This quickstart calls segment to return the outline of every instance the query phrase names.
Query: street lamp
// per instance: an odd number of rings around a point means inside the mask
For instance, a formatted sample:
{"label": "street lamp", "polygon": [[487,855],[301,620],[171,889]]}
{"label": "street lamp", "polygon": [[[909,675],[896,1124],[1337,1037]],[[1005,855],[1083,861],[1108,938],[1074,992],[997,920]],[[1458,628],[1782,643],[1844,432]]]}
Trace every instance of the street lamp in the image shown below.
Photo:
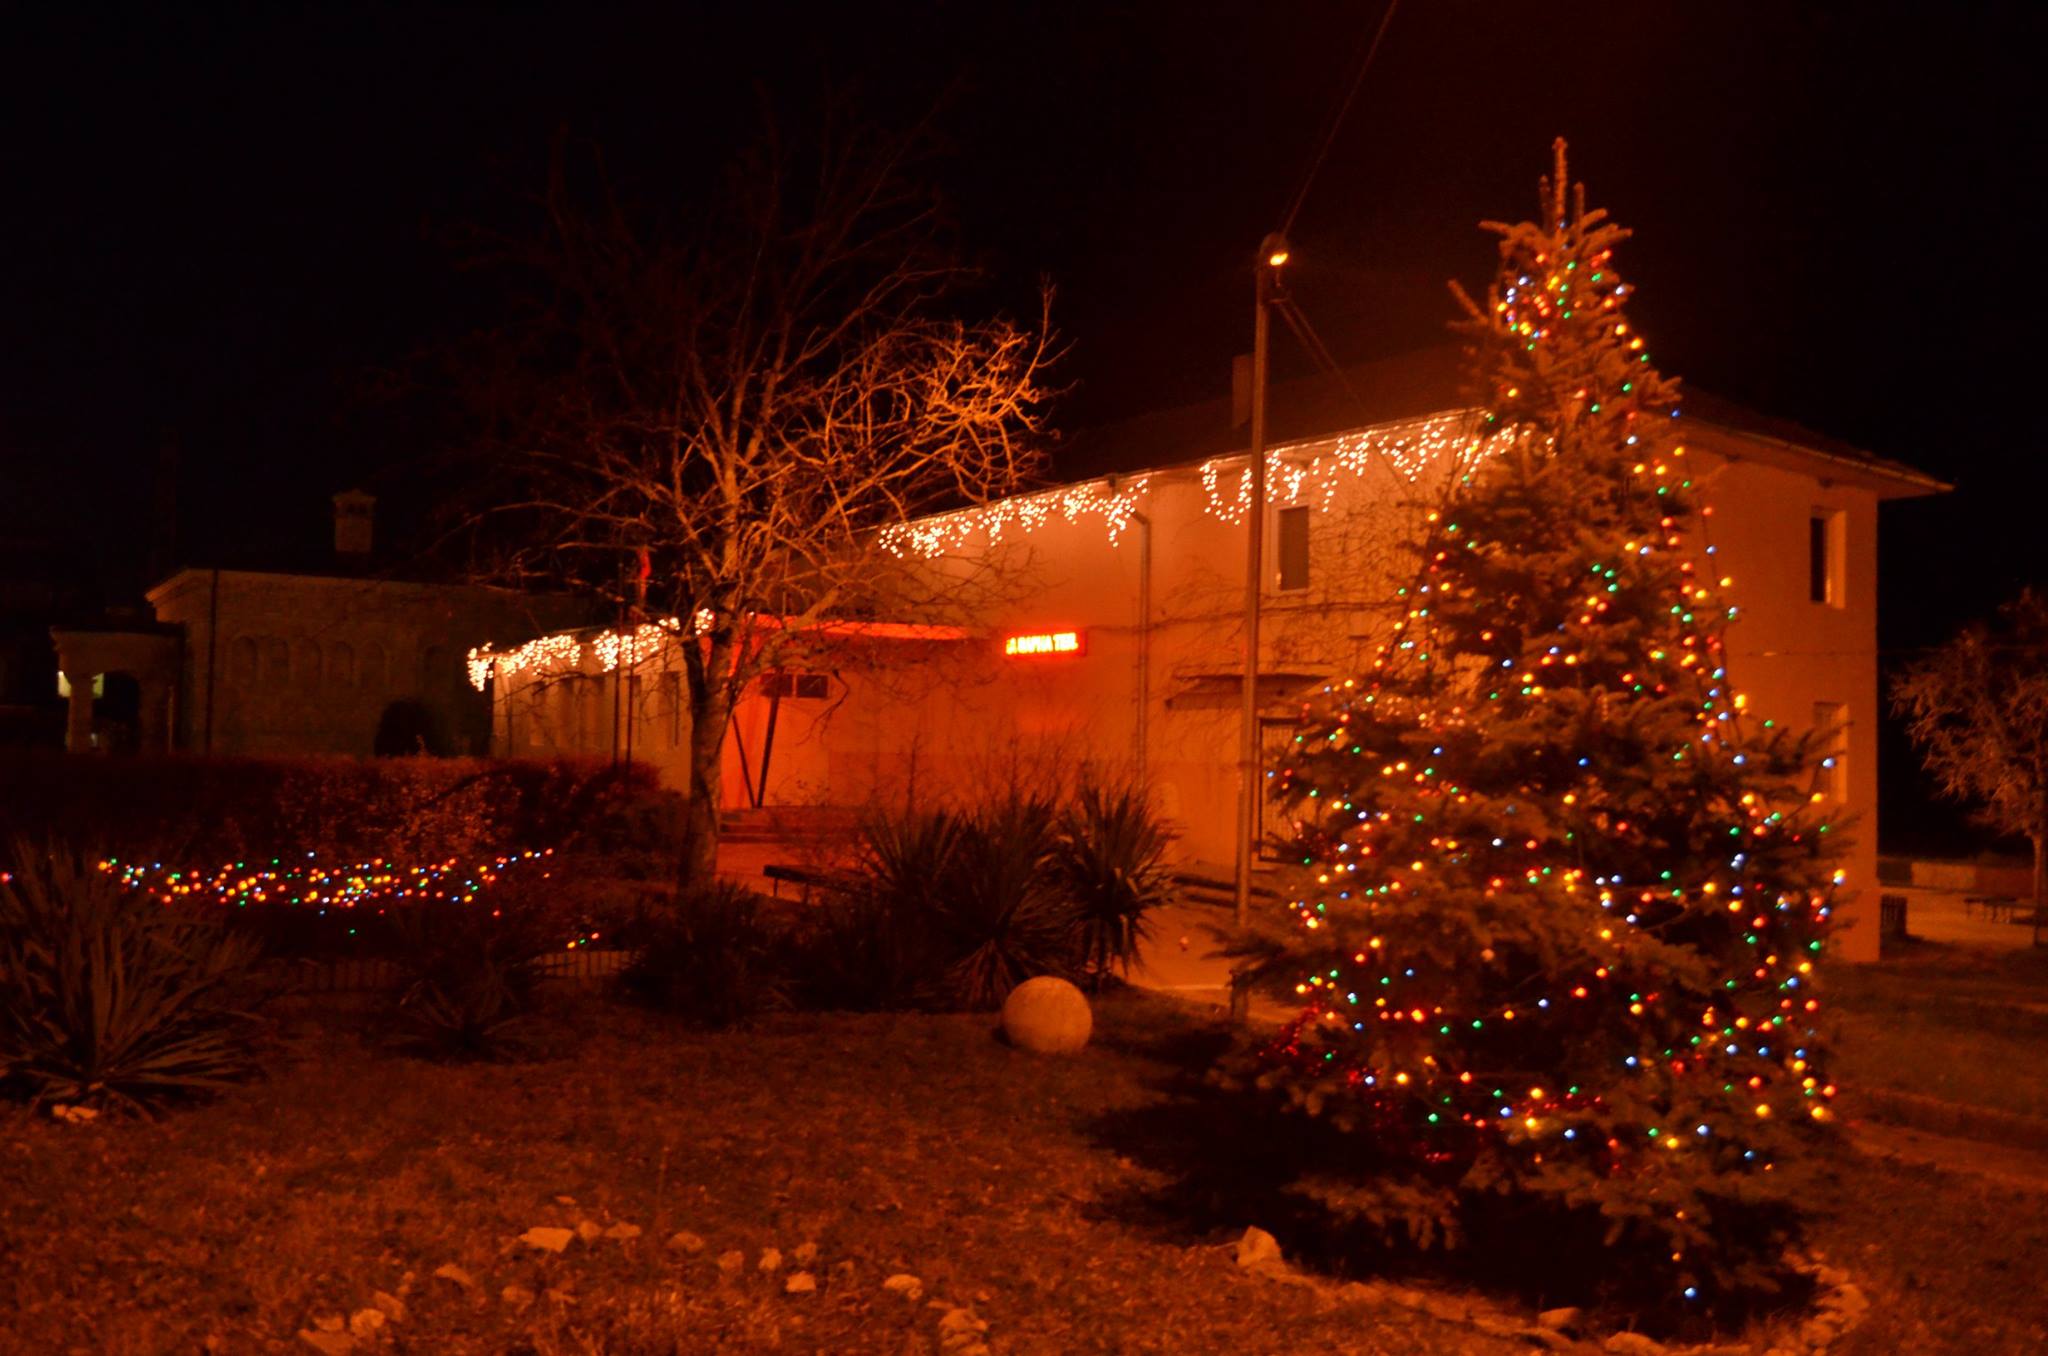
{"label": "street lamp", "polygon": [[1244,629],[1245,637],[1235,894],[1235,922],[1242,929],[1248,918],[1262,784],[1257,690],[1260,647],[1260,607],[1264,582],[1263,535],[1266,496],[1265,427],[1270,307],[1281,293],[1281,271],[1292,255],[1283,235],[1274,231],[1261,242],[1255,263],[1255,322],[1250,401],[1250,499],[1247,518],[1247,557]]}

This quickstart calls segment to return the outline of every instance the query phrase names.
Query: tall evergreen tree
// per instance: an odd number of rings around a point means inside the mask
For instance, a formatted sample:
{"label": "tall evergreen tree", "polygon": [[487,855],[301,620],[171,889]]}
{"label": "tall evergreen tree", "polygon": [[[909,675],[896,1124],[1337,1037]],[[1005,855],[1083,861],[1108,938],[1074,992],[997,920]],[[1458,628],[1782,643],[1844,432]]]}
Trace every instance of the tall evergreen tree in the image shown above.
{"label": "tall evergreen tree", "polygon": [[1268,939],[1268,973],[1308,1006],[1257,1059],[1258,1079],[1339,1128],[1350,1202],[1426,1241],[1482,1207],[1604,1222],[1608,1242],[1654,1243],[1655,1279],[1689,1300],[1766,1281],[1796,1217],[1796,1150],[1818,1133],[1832,1095],[1817,1047],[1815,977],[1832,913],[1834,840],[1803,740],[1747,715],[1724,664],[1723,630],[1731,618],[1678,413],[1677,383],[1659,374],[1625,313],[1632,293],[1612,261],[1626,233],[1568,191],[1563,141],[1536,221],[1485,226],[1500,238],[1500,272],[1483,304],[1458,291],[1481,420],[1470,466],[1419,544],[1406,613],[1365,675],[1329,686],[1304,714],[1290,763],[1275,777],[1300,869],[1290,917]]}

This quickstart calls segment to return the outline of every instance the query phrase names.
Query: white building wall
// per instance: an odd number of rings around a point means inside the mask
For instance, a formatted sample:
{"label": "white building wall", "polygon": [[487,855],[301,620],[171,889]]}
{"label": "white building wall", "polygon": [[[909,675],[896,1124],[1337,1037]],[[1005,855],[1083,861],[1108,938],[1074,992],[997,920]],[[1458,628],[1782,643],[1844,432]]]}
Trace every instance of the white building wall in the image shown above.
{"label": "white building wall", "polygon": [[[848,642],[829,667],[830,696],[780,701],[763,803],[859,806],[894,797],[983,797],[1010,782],[1092,768],[1142,774],[1177,829],[1180,858],[1228,862],[1237,818],[1245,527],[1211,512],[1212,497],[1232,503],[1235,467],[1213,491],[1197,469],[1153,473],[1117,540],[1099,513],[1049,514],[1028,534],[1011,525],[997,544],[974,538],[959,556],[993,567],[1009,586],[985,607],[974,639],[946,643]],[[1876,531],[1881,482],[1736,435],[1696,426],[1690,446],[1705,464],[1706,540],[1715,544],[1714,577],[1730,576],[1741,617],[1730,633],[1729,669],[1754,718],[1807,729],[1824,703],[1847,714],[1842,785],[1853,824],[1844,951],[1859,958],[1875,956],[1876,725]],[[1271,513],[1309,503],[1311,580],[1301,592],[1279,591],[1270,518],[1260,669],[1275,676],[1271,739],[1281,740],[1298,703],[1280,695],[1279,677],[1351,676],[1367,666],[1410,568],[1401,551],[1429,497],[1387,465],[1375,462],[1326,501],[1316,486],[1274,478]],[[642,664],[637,702],[585,650],[582,672],[572,678],[514,679],[498,697],[499,746],[513,752],[624,750],[628,713],[633,754],[682,787],[688,733],[673,656]],[[735,714],[722,787],[726,806],[750,804],[761,789],[770,702],[751,693]],[[1809,600],[1808,522],[1817,509],[1841,514],[1842,552],[1838,597],[1821,604]],[[1083,653],[1005,656],[1005,636],[1077,632]]]}

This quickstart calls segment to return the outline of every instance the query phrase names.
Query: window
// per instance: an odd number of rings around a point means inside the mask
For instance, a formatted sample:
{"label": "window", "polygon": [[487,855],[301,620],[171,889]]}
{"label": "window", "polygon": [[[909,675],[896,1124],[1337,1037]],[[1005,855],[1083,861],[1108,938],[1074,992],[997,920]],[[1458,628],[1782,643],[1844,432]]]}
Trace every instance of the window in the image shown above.
{"label": "window", "polygon": [[1814,702],[1813,717],[1817,748],[1820,756],[1814,772],[1813,789],[1835,805],[1845,804],[1848,796],[1847,763],[1847,707],[1842,702]]}
{"label": "window", "polygon": [[323,666],[323,650],[317,641],[302,638],[293,642],[291,668],[294,681],[301,687],[316,688],[321,684]]}
{"label": "window", "polygon": [[229,644],[228,681],[236,685],[251,686],[257,682],[259,668],[258,641],[249,636],[238,636]]}
{"label": "window", "polygon": [[1846,605],[1844,514],[1839,510],[1817,508],[1812,511],[1809,521],[1809,593],[1811,602],[1840,608]]}
{"label": "window", "polygon": [[263,683],[270,688],[281,688],[288,683],[290,676],[290,649],[287,641],[279,637],[264,637],[262,641],[263,657]]}
{"label": "window", "polygon": [[660,690],[669,746],[676,747],[682,744],[684,710],[682,692],[682,674],[671,671],[660,675]]}
{"label": "window", "polygon": [[1306,505],[1281,509],[1276,514],[1274,552],[1278,589],[1282,591],[1297,591],[1307,589],[1309,582],[1309,509]]}
{"label": "window", "polygon": [[830,696],[829,677],[821,673],[776,672],[765,675],[759,681],[761,695],[772,698],[821,700]]}

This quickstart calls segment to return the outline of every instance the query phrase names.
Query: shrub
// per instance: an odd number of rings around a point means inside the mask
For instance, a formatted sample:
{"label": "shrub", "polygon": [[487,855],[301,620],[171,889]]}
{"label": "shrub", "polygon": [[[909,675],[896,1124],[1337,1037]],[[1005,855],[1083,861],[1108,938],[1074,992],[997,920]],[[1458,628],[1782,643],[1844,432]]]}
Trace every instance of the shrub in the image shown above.
{"label": "shrub", "polygon": [[956,1006],[974,1009],[998,1007],[1016,985],[1033,976],[1074,974],[1079,930],[1076,913],[1052,869],[1057,813],[1048,801],[1012,797],[965,818],[959,826],[958,848],[940,880],[935,918],[944,937],[948,961],[944,977],[946,996]]}
{"label": "shrub", "polygon": [[75,849],[39,852],[15,843],[13,877],[0,876],[0,1083],[25,1089],[32,1100],[107,1105],[145,1112],[165,1100],[214,1092],[255,1072],[254,1020],[236,1004],[258,953],[253,941],[129,891]]}
{"label": "shrub", "polygon": [[788,1004],[793,945],[789,931],[776,925],[761,895],[732,883],[720,881],[684,892],[671,906],[646,913],[636,929],[632,957],[621,981],[627,992],[656,1007],[707,1027],[727,1028]]}
{"label": "shrub", "polygon": [[416,860],[477,859],[509,847],[533,849],[583,847],[611,856],[626,851],[640,838],[674,834],[673,795],[659,791],[651,768],[592,759],[270,758],[181,756],[97,759],[9,752],[0,761],[0,782],[11,791],[0,811],[0,832],[59,842],[79,824],[94,824],[107,836],[95,845],[127,860],[147,856],[192,867],[316,851],[322,856]]}
{"label": "shrub", "polygon": [[536,1006],[541,957],[559,945],[543,912],[524,897],[509,895],[495,907],[437,904],[392,911],[387,918],[399,944],[394,955],[403,972],[396,1009],[412,1043],[426,1051],[451,1058],[497,1058],[522,1051],[521,1028]]}
{"label": "shrub", "polygon": [[1141,942],[1149,936],[1146,914],[1172,897],[1172,883],[1164,859],[1168,836],[1139,788],[1128,785],[1113,788],[1089,780],[1083,783],[1062,813],[1052,858],[1059,882],[1077,917],[1081,965],[1096,984],[1115,968],[1128,972]]}

